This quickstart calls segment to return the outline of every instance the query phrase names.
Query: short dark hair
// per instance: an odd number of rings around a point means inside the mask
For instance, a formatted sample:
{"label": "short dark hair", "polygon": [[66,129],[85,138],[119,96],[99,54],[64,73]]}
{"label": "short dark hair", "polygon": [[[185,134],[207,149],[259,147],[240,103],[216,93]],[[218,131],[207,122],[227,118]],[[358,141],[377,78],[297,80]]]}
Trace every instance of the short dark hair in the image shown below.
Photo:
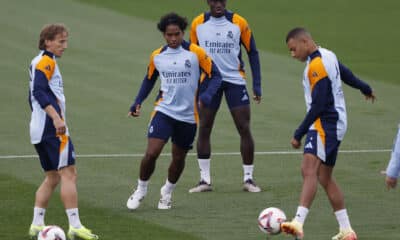
{"label": "short dark hair", "polygon": [[46,47],[45,40],[54,40],[56,36],[57,35],[62,33],[65,32],[68,34],[68,30],[66,26],[64,24],[60,23],[57,23],[53,24],[47,24],[44,26],[43,27],[40,33],[38,48],[41,50],[46,50]]}
{"label": "short dark hair", "polygon": [[287,44],[289,40],[293,38],[295,38],[301,35],[310,35],[310,34],[305,28],[301,27],[296,27],[289,31],[286,37],[286,42]]}
{"label": "short dark hair", "polygon": [[165,33],[167,26],[172,25],[170,24],[176,25],[184,32],[188,24],[187,19],[184,17],[180,16],[177,14],[173,12],[171,12],[161,17],[159,23],[158,22],[157,27],[161,32]]}

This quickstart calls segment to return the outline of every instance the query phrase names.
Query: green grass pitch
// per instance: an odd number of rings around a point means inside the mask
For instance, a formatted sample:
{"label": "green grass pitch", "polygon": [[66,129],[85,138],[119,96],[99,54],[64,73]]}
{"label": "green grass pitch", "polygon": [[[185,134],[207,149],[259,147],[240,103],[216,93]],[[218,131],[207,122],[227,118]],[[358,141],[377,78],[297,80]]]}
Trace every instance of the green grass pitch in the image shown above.
{"label": "green grass pitch", "polygon": [[[300,168],[301,154],[292,152],[289,142],[293,131],[304,116],[305,110],[301,80],[304,65],[290,58],[284,42],[285,35],[290,28],[301,25],[307,27],[321,45],[335,51],[342,62],[373,87],[379,100],[373,104],[366,102],[358,91],[345,86],[349,123],[349,129],[340,150],[347,151],[367,150],[372,152],[341,152],[334,173],[342,188],[353,226],[362,240],[382,240],[399,238],[398,216],[400,209],[400,190],[386,191],[380,171],[386,167],[400,115],[399,104],[400,84],[395,72],[399,63],[397,41],[400,33],[394,28],[400,6],[397,1],[383,0],[378,3],[372,0],[302,1],[276,0],[228,1],[228,7],[247,18],[255,35],[261,58],[264,98],[260,105],[252,104],[252,129],[256,144],[255,180],[265,190],[257,195],[241,192],[242,172],[238,137],[226,105],[221,106],[213,133],[212,146],[215,153],[234,153],[213,156],[212,175],[215,191],[203,194],[190,194],[186,191],[198,181],[198,169],[194,150],[188,158],[186,168],[173,195],[174,205],[171,211],[160,211],[156,209],[160,188],[166,177],[170,157],[162,156],[157,163],[157,168],[151,180],[149,192],[141,207],[136,212],[129,212],[124,205],[136,182],[140,159],[146,145],[146,128],[155,95],[150,95],[143,107],[143,115],[138,119],[128,119],[126,114],[143,78],[150,52],[165,43],[155,27],[159,16],[171,10],[191,18],[207,9],[206,0],[164,0],[142,1],[118,0],[64,0],[56,1],[2,0],[0,10],[0,77],[0,238],[9,240],[26,239],[32,216],[35,190],[42,180],[42,173],[35,153],[29,142],[28,124],[30,112],[27,102],[28,84],[28,65],[37,52],[38,33],[43,24],[51,22],[64,22],[70,29],[69,48],[59,63],[63,75],[67,100],[67,118],[77,154],[83,156],[77,159],[80,214],[83,223],[100,235],[101,239],[151,239],[254,240],[267,238],[258,230],[256,218],[261,210],[270,206],[280,207],[291,219],[296,208],[301,184]],[[305,225],[305,239],[328,239],[337,232],[337,224],[324,192],[320,188]],[[67,219],[58,194],[54,194],[46,215],[46,223],[59,225],[67,230]],[[283,234],[271,239],[291,239]],[[111,155],[107,157],[86,156],[90,154]],[[123,154],[136,154],[129,158]],[[167,146],[163,153],[170,153]]]}

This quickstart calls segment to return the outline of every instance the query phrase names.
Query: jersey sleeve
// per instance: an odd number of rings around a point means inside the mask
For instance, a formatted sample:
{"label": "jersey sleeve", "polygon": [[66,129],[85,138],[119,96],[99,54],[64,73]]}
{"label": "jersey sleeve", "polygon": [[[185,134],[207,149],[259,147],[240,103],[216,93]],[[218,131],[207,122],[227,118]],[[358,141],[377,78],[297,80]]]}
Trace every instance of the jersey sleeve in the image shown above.
{"label": "jersey sleeve", "polygon": [[36,66],[34,70],[35,71],[32,94],[38,102],[43,109],[50,104],[50,101],[49,94],[51,94],[50,88],[48,83],[51,79],[54,72],[55,66],[55,60],[46,55],[43,55],[43,56],[39,62]]}
{"label": "jersey sleeve", "polygon": [[197,45],[191,44],[189,49],[196,54],[199,61],[199,66],[203,74],[200,80],[200,89],[205,89],[200,92],[200,99],[205,105],[209,105],[213,96],[216,94],[221,85],[222,78],[220,73],[216,65],[212,60],[206,53],[206,51]]}
{"label": "jersey sleeve", "polygon": [[321,59],[317,58],[310,63],[308,73],[308,78],[310,82],[311,94],[312,100],[310,108],[305,117],[303,121],[300,125],[296,130],[294,134],[294,138],[299,141],[305,135],[312,124],[317,120],[324,109],[328,101],[329,92],[330,86],[330,80]]}
{"label": "jersey sleeve", "polygon": [[394,178],[398,178],[400,173],[400,124],[399,127],[397,135],[395,139],[393,149],[391,154],[391,158],[388,164],[386,171],[387,176]]}
{"label": "jersey sleeve", "polygon": [[259,56],[254,37],[252,32],[247,21],[242,17],[235,13],[233,16],[232,22],[240,27],[241,35],[241,42],[245,48],[248,55],[252,74],[253,82],[253,89],[254,93],[258,96],[262,96],[261,87],[261,72],[260,65]]}
{"label": "jersey sleeve", "polygon": [[196,30],[198,25],[203,23],[204,21],[204,14],[202,14],[193,19],[191,26],[190,33],[190,37],[189,42],[194,44],[199,45],[197,35],[197,30]]}
{"label": "jersey sleeve", "polygon": [[156,81],[159,75],[159,72],[158,72],[154,63],[154,57],[158,54],[160,53],[162,48],[160,48],[156,50],[151,54],[149,63],[147,68],[147,72],[142,82],[141,88],[140,89],[136,97],[134,102],[131,106],[131,111],[136,109],[136,105],[141,104],[148,96],[151,91],[154,87]]}
{"label": "jersey sleeve", "polygon": [[339,61],[339,65],[340,75],[341,77],[343,82],[352,87],[358,89],[363,93],[361,94],[367,95],[367,96],[372,94],[372,90],[370,86],[366,83],[361,80],[354,75],[351,70],[344,65],[340,62]]}

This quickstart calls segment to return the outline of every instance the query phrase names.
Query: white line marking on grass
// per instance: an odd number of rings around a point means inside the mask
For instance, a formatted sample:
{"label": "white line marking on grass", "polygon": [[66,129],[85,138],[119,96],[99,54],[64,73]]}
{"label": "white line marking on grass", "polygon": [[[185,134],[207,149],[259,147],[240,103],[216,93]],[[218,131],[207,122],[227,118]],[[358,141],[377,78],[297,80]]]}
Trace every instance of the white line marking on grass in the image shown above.
{"label": "white line marking on grass", "polygon": [[[130,157],[142,157],[143,155],[142,153],[138,154],[132,154],[126,153],[128,154],[85,154],[77,155],[77,158],[109,158]],[[303,151],[266,151],[262,152],[255,152],[255,155],[288,155],[301,154]],[[372,150],[340,150],[339,152],[344,154],[349,153],[374,153],[391,152],[391,149],[376,149]],[[0,159],[8,159],[29,158],[37,158],[37,155],[4,155],[0,157]],[[236,156],[240,155],[240,152],[216,152],[211,155],[218,156]],[[163,153],[159,156],[170,156],[170,153]],[[188,156],[196,156],[196,153],[188,153]]]}

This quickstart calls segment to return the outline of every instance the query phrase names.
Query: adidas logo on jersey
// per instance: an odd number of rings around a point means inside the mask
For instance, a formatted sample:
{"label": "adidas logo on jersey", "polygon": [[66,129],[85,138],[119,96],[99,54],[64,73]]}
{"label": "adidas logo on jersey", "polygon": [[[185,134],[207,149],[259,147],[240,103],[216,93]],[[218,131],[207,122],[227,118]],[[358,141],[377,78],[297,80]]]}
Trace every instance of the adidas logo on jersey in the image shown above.
{"label": "adidas logo on jersey", "polygon": [[313,149],[313,146],[311,142],[308,142],[305,146],[304,148],[307,149],[305,148],[312,149]]}

